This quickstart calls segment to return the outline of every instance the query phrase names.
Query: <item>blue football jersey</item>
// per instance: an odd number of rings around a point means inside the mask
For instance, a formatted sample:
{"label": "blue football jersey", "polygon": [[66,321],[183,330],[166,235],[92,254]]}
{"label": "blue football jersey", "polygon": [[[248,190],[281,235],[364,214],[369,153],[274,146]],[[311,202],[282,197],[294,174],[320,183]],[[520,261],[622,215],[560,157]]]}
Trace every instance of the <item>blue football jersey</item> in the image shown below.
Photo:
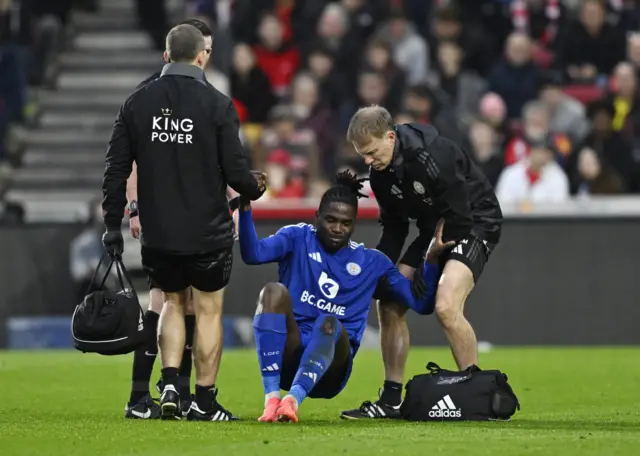
{"label": "blue football jersey", "polygon": [[357,350],[365,329],[372,299],[380,278],[385,277],[391,291],[403,302],[420,313],[430,313],[427,308],[432,307],[438,273],[437,266],[433,265],[424,268],[423,274],[431,291],[422,299],[417,299],[411,294],[411,282],[401,275],[389,258],[375,249],[369,249],[352,241],[345,247],[336,252],[330,253],[325,250],[316,235],[315,227],[307,224],[292,225],[281,228],[277,233],[258,241],[250,211],[240,211],[240,243],[243,260],[248,264],[279,263],[279,282],[287,287],[292,299],[294,316],[301,330],[309,330],[318,317],[325,314],[334,315],[342,324],[348,333],[352,347]]}

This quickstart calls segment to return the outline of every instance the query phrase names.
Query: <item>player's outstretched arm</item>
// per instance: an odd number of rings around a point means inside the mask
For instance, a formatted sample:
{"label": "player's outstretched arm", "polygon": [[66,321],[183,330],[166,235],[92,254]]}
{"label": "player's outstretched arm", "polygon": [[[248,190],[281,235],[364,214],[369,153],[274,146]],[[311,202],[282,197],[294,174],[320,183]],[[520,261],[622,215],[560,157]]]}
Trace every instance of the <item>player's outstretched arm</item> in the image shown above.
{"label": "player's outstretched arm", "polygon": [[435,297],[437,289],[437,285],[440,275],[440,270],[438,264],[433,264],[425,263],[419,267],[415,274],[421,277],[414,276],[414,280],[421,280],[424,284],[424,289],[419,292],[412,287],[412,282],[400,273],[389,259],[388,268],[383,276],[387,286],[388,292],[392,294],[399,301],[419,314],[425,315],[433,313],[435,306]]}
{"label": "player's outstretched arm", "polygon": [[276,234],[263,239],[259,239],[254,225],[250,204],[241,204],[239,210],[239,238],[241,254],[243,261],[247,264],[252,265],[263,264],[283,260],[294,248],[295,240],[299,232],[302,228],[298,225],[281,228]]}
{"label": "player's outstretched arm", "polygon": [[436,226],[435,232],[426,254],[425,261],[416,271],[413,282],[411,282],[402,275],[394,266],[386,271],[385,278],[389,288],[389,291],[395,295],[407,306],[420,314],[431,314],[435,306],[435,298],[437,290],[437,284],[441,273],[438,261],[441,254],[455,245],[455,242],[451,241],[446,243],[442,243],[442,235],[444,227],[444,219],[440,219]]}

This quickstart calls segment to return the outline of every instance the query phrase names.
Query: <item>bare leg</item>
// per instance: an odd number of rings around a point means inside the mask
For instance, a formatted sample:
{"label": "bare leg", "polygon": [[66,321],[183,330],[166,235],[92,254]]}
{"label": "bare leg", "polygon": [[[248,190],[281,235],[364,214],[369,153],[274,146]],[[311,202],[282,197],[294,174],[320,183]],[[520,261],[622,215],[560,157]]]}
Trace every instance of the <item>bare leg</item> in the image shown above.
{"label": "bare leg", "polygon": [[186,289],[176,293],[165,293],[166,299],[160,318],[158,331],[159,345],[163,368],[178,368],[181,362],[185,340],[185,333],[184,318],[187,299]]}
{"label": "bare leg", "polygon": [[[378,309],[381,337],[381,348],[385,372],[385,380],[398,383],[402,383],[410,344],[410,336],[406,320],[407,307],[399,303],[378,301]],[[412,279],[415,269],[401,263],[398,267],[399,271],[407,278]]]}
{"label": "bare leg", "polygon": [[196,384],[202,386],[215,385],[221,359],[223,337],[222,316],[224,289],[213,292],[203,292],[193,288],[193,302],[196,318],[196,326],[194,336],[194,347],[193,351],[196,374]]}
{"label": "bare leg", "polygon": [[461,370],[478,363],[478,353],[476,335],[471,325],[464,315],[464,308],[466,300],[474,286],[473,272],[464,264],[456,260],[449,260],[446,264],[437,290],[435,313],[449,341],[453,355],[459,369]]}

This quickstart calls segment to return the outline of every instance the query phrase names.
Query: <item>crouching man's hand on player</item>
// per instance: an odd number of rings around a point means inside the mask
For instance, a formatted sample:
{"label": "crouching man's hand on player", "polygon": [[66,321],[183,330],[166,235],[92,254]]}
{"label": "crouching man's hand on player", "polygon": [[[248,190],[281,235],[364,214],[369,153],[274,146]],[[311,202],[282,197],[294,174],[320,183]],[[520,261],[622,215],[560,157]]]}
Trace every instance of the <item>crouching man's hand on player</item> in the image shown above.
{"label": "crouching man's hand on player", "polygon": [[[453,240],[446,243],[442,243],[442,236],[444,225],[444,219],[440,219],[437,224],[434,235],[426,253],[425,258],[425,262],[435,266],[431,266],[437,268],[438,259],[445,251],[451,248],[456,244]],[[413,278],[412,285],[412,293],[418,298],[423,299],[427,294],[428,290],[428,286],[423,276],[423,271],[425,267],[425,263],[421,263]]]}
{"label": "crouching man's hand on player", "polygon": [[104,247],[108,254],[112,258],[122,255],[124,247],[124,240],[120,229],[111,229],[107,228],[107,229],[103,235],[102,240]]}
{"label": "crouching man's hand on player", "polygon": [[439,257],[446,251],[454,247],[455,245],[455,241],[450,241],[446,243],[443,243],[442,237],[444,226],[444,219],[440,219],[437,224],[434,235],[427,250],[425,258],[426,262],[433,264],[437,263]]}

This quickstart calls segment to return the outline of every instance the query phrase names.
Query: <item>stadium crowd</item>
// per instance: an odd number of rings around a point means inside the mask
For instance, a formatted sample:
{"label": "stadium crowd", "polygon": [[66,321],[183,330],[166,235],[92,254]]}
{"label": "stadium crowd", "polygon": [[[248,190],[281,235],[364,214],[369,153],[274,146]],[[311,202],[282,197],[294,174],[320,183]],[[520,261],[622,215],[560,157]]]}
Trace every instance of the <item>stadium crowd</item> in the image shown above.
{"label": "stadium crowd", "polygon": [[501,201],[528,199],[534,201],[561,201],[573,194],[613,194],[639,191],[638,166],[640,159],[640,103],[637,80],[640,69],[640,1],[479,0],[470,2],[409,0],[223,1],[200,0],[192,2],[192,12],[206,18],[215,31],[213,83],[232,97],[241,116],[245,144],[251,149],[254,166],[267,171],[271,198],[317,196],[326,188],[325,178],[341,167],[366,173],[344,137],[350,116],[363,104],[382,104],[393,112],[398,122],[431,122],[440,132],[463,145],[478,161],[497,190]]}
{"label": "stadium crowd", "polygon": [[[233,99],[240,116],[242,141],[251,152],[254,168],[267,171],[269,191],[265,198],[297,198],[321,195],[335,171],[346,168],[364,175],[367,171],[344,139],[348,121],[357,108],[369,104],[384,104],[399,122],[431,122],[439,131],[465,147],[481,165],[503,202],[525,199],[535,202],[561,201],[573,195],[636,193],[640,191],[640,0],[186,0],[186,15],[207,21],[214,33],[214,51],[206,75],[212,84]],[[11,149],[19,148],[10,132],[24,122],[29,109],[26,86],[46,83],[45,68],[55,40],[72,7],[97,7],[94,1],[0,0],[0,163],[11,163]],[[148,31],[157,49],[163,45],[158,39],[170,25],[161,2],[138,1],[141,28]]]}

